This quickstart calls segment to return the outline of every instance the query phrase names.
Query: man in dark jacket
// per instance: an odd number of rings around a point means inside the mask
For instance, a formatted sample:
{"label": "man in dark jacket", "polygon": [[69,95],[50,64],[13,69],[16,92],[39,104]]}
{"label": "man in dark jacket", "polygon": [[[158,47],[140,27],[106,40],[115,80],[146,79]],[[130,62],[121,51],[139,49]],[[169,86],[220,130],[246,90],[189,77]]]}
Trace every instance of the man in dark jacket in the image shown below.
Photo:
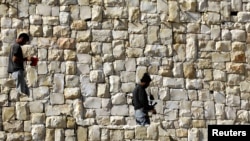
{"label": "man in dark jacket", "polygon": [[21,47],[22,45],[26,44],[29,40],[29,35],[25,33],[21,33],[16,40],[15,44],[11,47],[10,53],[9,55],[8,72],[11,73],[13,78],[15,79],[16,83],[16,88],[18,93],[20,94],[24,94],[29,95],[29,90],[24,77],[25,77],[24,72],[24,62],[29,61],[31,61],[31,57],[27,57],[25,58],[23,57],[23,53]]}
{"label": "man in dark jacket", "polygon": [[153,105],[149,105],[148,95],[145,89],[148,87],[151,81],[151,80],[150,76],[146,73],[145,72],[141,80],[141,83],[137,85],[133,92],[133,103],[135,111],[135,115],[136,123],[143,126],[147,124],[150,124],[150,120],[148,114],[149,110],[150,111],[154,114],[156,113],[156,110],[155,110]]}

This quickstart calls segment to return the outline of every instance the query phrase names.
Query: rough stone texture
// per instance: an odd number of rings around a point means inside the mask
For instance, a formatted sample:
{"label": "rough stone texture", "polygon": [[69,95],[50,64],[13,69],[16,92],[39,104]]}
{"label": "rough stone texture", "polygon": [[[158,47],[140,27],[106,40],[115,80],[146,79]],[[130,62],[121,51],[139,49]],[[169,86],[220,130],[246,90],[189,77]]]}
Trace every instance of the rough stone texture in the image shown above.
{"label": "rough stone texture", "polygon": [[[0,0],[0,112],[1,116],[0,125],[0,140],[13,141],[17,140],[58,141],[126,141],[130,140],[165,141],[177,140],[182,141],[207,141],[207,124],[249,124],[250,72],[249,74],[250,49],[249,45],[250,41],[250,4],[249,0],[151,0],[21,0],[17,2],[12,0]],[[19,96],[14,87],[6,87],[5,83],[9,76],[7,72],[7,63],[10,47],[21,32],[28,32],[31,36],[30,44],[23,47],[24,56],[39,56],[38,67],[29,66],[30,61],[25,66],[27,82],[30,88],[30,98]],[[134,111],[131,100],[132,92],[144,72],[149,72],[153,80],[147,91],[153,95],[158,103],[156,107],[157,115],[150,114],[151,126],[135,126]]]}

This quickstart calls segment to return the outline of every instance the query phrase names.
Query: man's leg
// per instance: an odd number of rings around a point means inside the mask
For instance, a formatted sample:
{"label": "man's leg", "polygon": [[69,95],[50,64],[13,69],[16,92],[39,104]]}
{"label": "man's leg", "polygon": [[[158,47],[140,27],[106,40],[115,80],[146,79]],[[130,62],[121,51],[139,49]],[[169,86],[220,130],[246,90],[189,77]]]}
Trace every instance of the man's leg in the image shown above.
{"label": "man's leg", "polygon": [[13,77],[16,81],[16,88],[19,93],[23,93],[27,95],[29,95],[29,89],[27,85],[24,76],[25,78],[24,74],[24,71],[20,70],[18,71],[13,72],[12,77],[13,75]]}
{"label": "man's leg", "polygon": [[141,125],[145,126],[143,125],[149,124],[149,120],[148,122],[149,119],[147,119],[147,113],[144,113],[142,109],[137,109],[136,111],[135,109],[135,113],[136,123],[140,125]]}

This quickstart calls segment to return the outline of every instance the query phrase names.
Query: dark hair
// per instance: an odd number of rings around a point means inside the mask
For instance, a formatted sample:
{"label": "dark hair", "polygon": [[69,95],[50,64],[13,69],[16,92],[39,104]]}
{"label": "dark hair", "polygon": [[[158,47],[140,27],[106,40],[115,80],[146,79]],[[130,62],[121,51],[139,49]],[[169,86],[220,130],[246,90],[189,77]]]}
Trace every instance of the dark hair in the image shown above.
{"label": "dark hair", "polygon": [[26,33],[21,33],[18,37],[18,39],[23,37],[23,38],[27,40],[25,41],[29,41],[29,35]]}
{"label": "dark hair", "polygon": [[141,78],[141,82],[151,82],[152,80],[149,75],[148,73],[144,73],[143,77]]}

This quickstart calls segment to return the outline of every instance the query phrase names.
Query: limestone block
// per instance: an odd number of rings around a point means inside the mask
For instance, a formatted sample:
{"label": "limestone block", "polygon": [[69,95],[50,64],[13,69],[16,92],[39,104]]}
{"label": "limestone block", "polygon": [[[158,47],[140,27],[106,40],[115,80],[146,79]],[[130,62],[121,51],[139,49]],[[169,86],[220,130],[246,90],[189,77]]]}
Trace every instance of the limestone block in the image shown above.
{"label": "limestone block", "polygon": [[130,82],[126,83],[122,83],[121,86],[121,91],[124,93],[129,93],[133,91],[135,87],[135,86],[134,82]]}
{"label": "limestone block", "polygon": [[87,141],[88,139],[88,128],[79,126],[77,129],[77,140],[80,141]]}
{"label": "limestone block", "polygon": [[191,118],[189,117],[180,117],[179,122],[178,120],[180,128],[187,128],[185,129],[190,128],[191,124]]}
{"label": "limestone block", "polygon": [[77,4],[77,0],[60,0],[59,3],[61,5],[73,5]]}
{"label": "limestone block", "polygon": [[230,61],[230,54],[226,53],[221,53],[217,52],[219,53],[213,53],[212,56],[212,62],[221,62]]}
{"label": "limestone block", "polygon": [[83,20],[74,20],[71,25],[71,29],[75,30],[79,30],[77,31],[82,30],[83,30],[87,29],[87,23]]}
{"label": "limestone block", "polygon": [[188,136],[188,130],[187,129],[179,128],[181,129],[177,129],[176,132],[176,136],[178,137],[182,137],[183,138]]}
{"label": "limestone block", "polygon": [[165,109],[163,112],[167,119],[170,120],[174,120],[178,119],[178,113],[177,112],[178,110]]}
{"label": "limestone block", "polygon": [[184,80],[181,78],[174,78],[164,77],[163,80],[163,86],[166,86],[172,88],[184,88]]}
{"label": "limestone block", "polygon": [[220,70],[214,70],[213,73],[214,80],[222,81],[226,81],[226,73]]}
{"label": "limestone block", "polygon": [[12,19],[7,17],[3,17],[2,19],[1,17],[1,27],[4,28],[11,28],[12,24]]}
{"label": "limestone block", "polygon": [[221,5],[220,3],[221,7],[220,10],[221,8],[220,12],[222,16],[222,19],[226,18],[224,19],[226,19],[230,18],[231,6],[231,4],[227,3],[229,2],[223,1],[222,3],[221,1]]}
{"label": "limestone block", "polygon": [[110,130],[110,141],[119,141],[124,140],[124,130]]}
{"label": "limestone block", "polygon": [[51,93],[50,96],[50,102],[52,105],[57,104],[64,104],[65,101],[64,96],[63,94],[57,93]]}
{"label": "limestone block", "polygon": [[125,12],[127,9],[123,7],[119,7],[117,6],[115,7],[107,7],[104,12],[104,18],[108,18],[106,17],[113,18],[127,18],[127,14],[126,16],[127,13]]}
{"label": "limestone block", "polygon": [[[219,92],[214,92],[214,99],[216,103],[218,103],[225,104],[226,100],[226,98],[225,93]],[[228,93],[227,92],[227,94],[228,94]]]}
{"label": "limestone block", "polygon": [[31,114],[31,123],[34,124],[45,124],[45,121],[46,117],[44,113],[35,113]]}
{"label": "limestone block", "polygon": [[226,103],[227,105],[240,106],[240,97],[236,95],[227,95],[226,98]]}
{"label": "limestone block", "polygon": [[110,124],[113,125],[124,125],[125,124],[125,120],[123,116],[111,116],[110,119]]}
{"label": "limestone block", "polygon": [[128,105],[113,105],[113,107],[111,109],[111,115],[118,116],[128,116],[128,112],[129,114],[128,109]]}
{"label": "limestone block", "polygon": [[80,89],[78,88],[65,88],[64,91],[64,95],[66,99],[75,99],[80,97]]}
{"label": "limestone block", "polygon": [[3,4],[0,4],[0,17],[2,17],[8,14],[7,10],[8,12],[8,8],[7,5]]}
{"label": "limestone block", "polygon": [[26,121],[24,121],[24,126],[23,129],[24,127],[24,132],[31,132],[32,126],[32,124],[30,120]]}
{"label": "limestone block", "polygon": [[133,130],[124,130],[124,138],[127,139],[134,139],[135,137],[135,131]]}
{"label": "limestone block", "polygon": [[237,74],[229,74],[228,77],[227,81],[228,79],[228,84],[231,85],[235,85],[239,84],[241,80],[240,81],[240,76]]}
{"label": "limestone block", "polygon": [[122,31],[118,30],[120,31],[116,30],[114,31],[112,31],[113,39],[116,40],[121,40],[128,39],[128,33],[124,31]]}
{"label": "limestone block", "polygon": [[158,137],[159,132],[158,134],[158,128],[159,124],[153,123],[152,124],[151,123],[147,129],[147,139],[149,139],[156,140]]}
{"label": "limestone block", "polygon": [[90,49],[90,43],[86,42],[78,42],[76,45],[77,53],[81,53],[82,54],[90,52],[91,47]]}
{"label": "limestone block", "polygon": [[223,34],[221,35],[223,40],[231,40],[232,39],[232,35],[230,31],[227,29],[223,29],[221,33]]}
{"label": "limestone block", "polygon": [[129,38],[130,47],[137,48],[144,48],[145,44],[146,43],[145,38],[143,34],[131,34],[130,33]]}
{"label": "limestone block", "polygon": [[216,49],[216,50],[221,51],[230,51],[231,49],[231,45],[230,47],[231,42],[229,41],[218,41],[218,43],[217,41],[215,45]]}
{"label": "limestone block", "polygon": [[44,140],[45,138],[45,131],[46,133],[45,126],[42,124],[38,124],[36,125],[32,125],[32,129],[31,132],[33,141],[34,140]]}
{"label": "limestone block", "polygon": [[91,31],[89,30],[85,30],[87,31],[78,31],[77,33],[77,37],[76,38],[77,42],[87,42],[91,40]]}
{"label": "limestone block", "polygon": [[114,68],[112,63],[106,62],[103,64],[103,73],[107,76],[112,75],[114,71]]}
{"label": "limestone block", "polygon": [[85,103],[83,103],[85,108],[92,108],[96,109],[101,108],[101,103],[102,105],[101,98],[93,97],[87,97],[84,102]]}
{"label": "limestone block", "polygon": [[199,141],[199,138],[200,136],[198,128],[192,128],[188,130],[188,141]]}
{"label": "limestone block", "polygon": [[143,56],[143,49],[141,48],[132,48],[134,47],[126,49],[126,53],[128,57],[133,58],[135,58]]}
{"label": "limestone block", "polygon": [[110,92],[118,92],[120,88],[120,77],[118,76],[113,75],[111,76],[110,77]]}
{"label": "limestone block", "polygon": [[23,120],[28,120],[30,118],[29,113],[28,103],[26,102],[17,102],[15,106],[16,111],[15,115],[16,113],[16,119]]}
{"label": "limestone block", "polygon": [[225,117],[225,111],[224,113],[225,109],[225,105],[223,104],[219,104],[218,102],[215,106],[215,111],[216,111],[215,115],[216,113],[216,118],[220,119],[224,119]]}
{"label": "limestone block", "polygon": [[21,1],[23,2],[18,2],[18,17],[23,18],[24,17],[28,17],[29,15],[29,5],[28,1]]}
{"label": "limestone block", "polygon": [[88,5],[83,5],[81,6],[80,7],[80,18],[81,20],[85,20],[91,18],[91,13],[92,15],[91,11],[91,7]]}
{"label": "limestone block", "polygon": [[117,93],[111,96],[112,104],[113,105],[121,105],[126,103],[126,97],[125,93]]}
{"label": "limestone block", "polygon": [[62,74],[55,74],[54,78],[54,82],[55,82],[53,86],[54,90],[53,88],[53,92],[59,93],[63,93],[64,83],[64,75]]}
{"label": "limestone block", "polygon": [[170,99],[173,100],[187,100],[187,98],[186,91],[181,89],[170,89]]}
{"label": "limestone block", "polygon": [[55,129],[55,135],[54,133],[55,139],[55,141],[64,141],[65,139],[65,133],[63,129]]}
{"label": "limestone block", "polygon": [[[48,72],[48,67],[46,66],[48,66],[46,61],[38,61],[38,69],[37,73],[40,74],[47,74]],[[36,76],[34,71],[33,75],[30,76],[35,76]],[[31,82],[35,82],[33,81],[35,80],[31,81]],[[35,78],[37,77],[33,77]]]}
{"label": "limestone block", "polygon": [[76,52],[71,50],[64,50],[64,60],[67,61],[75,61],[76,59]]}
{"label": "limestone block", "polygon": [[59,15],[59,19],[60,25],[69,25],[70,18],[70,14],[67,12],[60,12]]}
{"label": "limestone block", "polygon": [[45,98],[49,96],[49,88],[45,86],[40,86],[42,87],[34,88],[33,89],[33,97],[35,100],[39,100],[40,98],[40,100]]}
{"label": "limestone block", "polygon": [[168,6],[168,11],[169,15],[168,20],[170,21],[174,21],[178,22],[179,20],[179,15],[178,10],[179,12],[179,5],[178,7],[179,4],[175,1],[169,1]]}
{"label": "limestone block", "polygon": [[241,11],[242,7],[242,3],[237,3],[237,0],[232,0],[231,3],[231,10],[236,11]]}
{"label": "limestone block", "polygon": [[202,20],[206,23],[210,25],[211,24],[216,24],[220,23],[221,20],[220,15],[220,14],[213,12],[208,12],[205,14],[204,15],[202,18]]}
{"label": "limestone block", "polygon": [[135,129],[135,139],[147,139],[147,127],[143,126],[136,126]]}
{"label": "limestone block", "polygon": [[108,129],[101,129],[101,140],[105,141],[109,141],[110,140],[110,136],[109,133],[110,135],[110,130]]}
{"label": "limestone block", "polygon": [[55,134],[55,129],[52,129],[46,128],[46,133],[45,140],[54,140],[55,136],[54,138]]}
{"label": "limestone block", "polygon": [[46,60],[48,56],[47,53],[49,52],[45,49],[38,49],[37,51],[39,60]]}
{"label": "limestone block", "polygon": [[31,24],[36,25],[41,25],[42,23],[42,17],[39,15],[31,15],[29,18]]}
{"label": "limestone block", "polygon": [[112,104],[111,103],[111,99],[109,98],[102,98],[102,108],[110,109]]}
{"label": "limestone block", "polygon": [[14,132],[22,132],[23,130],[23,121],[19,120],[12,120],[14,121],[3,122],[3,130],[6,131],[13,133]]}
{"label": "limestone block", "polygon": [[112,44],[114,46],[113,51],[113,55],[115,59],[121,59],[125,58],[125,53],[124,42],[120,40],[121,41],[115,40],[117,41],[113,41]]}
{"label": "limestone block", "polygon": [[103,15],[102,11],[102,7],[100,6],[94,5],[92,8],[92,19],[91,17],[92,21],[98,21],[98,22],[102,21],[102,13]]}
{"label": "limestone block", "polygon": [[74,118],[72,117],[67,117],[67,128],[75,128],[76,126],[76,122]]}
{"label": "limestone block", "polygon": [[96,110],[90,109],[86,109],[85,114],[84,112],[84,117],[87,118],[95,118],[95,114],[96,116],[95,111]]}
{"label": "limestone block", "polygon": [[92,30],[92,41],[101,42],[111,42],[112,37],[112,33],[111,30]]}
{"label": "limestone block", "polygon": [[44,16],[50,16],[51,15],[52,7],[48,5],[42,4],[38,4],[36,8],[36,14]]}
{"label": "limestone block", "polygon": [[43,30],[42,26],[38,25],[40,26],[36,25],[30,25],[30,34],[35,37],[38,37],[43,36]]}
{"label": "limestone block", "polygon": [[128,28],[128,20],[126,19],[118,19],[120,20],[116,19],[114,21],[114,29],[117,30],[127,30]]}
{"label": "limestone block", "polygon": [[125,63],[125,70],[128,71],[135,71],[136,69],[135,65],[136,67],[136,59],[134,58],[126,58]]}
{"label": "limestone block", "polygon": [[90,71],[90,82],[104,83],[103,82],[105,81],[105,77],[103,71],[99,70],[92,70],[94,71]]}
{"label": "limestone block", "polygon": [[238,111],[237,112],[237,116],[236,121],[241,123],[245,123],[249,121],[249,114],[247,110],[240,110]]}
{"label": "limestone block", "polygon": [[54,26],[53,29],[53,37],[68,37],[70,34],[70,27],[66,26]]}
{"label": "limestone block", "polygon": [[[12,28],[22,28],[23,24],[23,21],[18,19],[12,19]],[[24,23],[24,25],[25,25],[25,24]]]}
{"label": "limestone block", "polygon": [[95,83],[91,83],[89,82],[89,78],[86,76],[85,76],[80,79],[81,85],[81,94],[85,96],[96,96],[96,92],[97,90],[96,85]]}
{"label": "limestone block", "polygon": [[146,45],[144,53],[146,56],[157,57],[165,57],[167,54],[167,50],[166,46],[158,45]]}
{"label": "limestone block", "polygon": [[125,70],[125,61],[123,60],[115,60],[113,64],[114,68],[115,73],[116,72],[119,72]]}
{"label": "limestone block", "polygon": [[7,140],[11,140],[9,141],[16,140],[23,140],[27,139],[24,137],[24,133],[18,132],[20,133],[7,133],[6,141]]}
{"label": "limestone block", "polygon": [[[89,75],[90,73],[90,66],[88,64],[84,64],[78,63],[77,66],[77,74]],[[67,83],[67,82],[66,81],[66,83]]]}
{"label": "limestone block", "polygon": [[57,41],[57,45],[58,45],[60,49],[75,49],[75,39],[69,38],[59,38]]}
{"label": "limestone block", "polygon": [[63,50],[51,49],[52,50],[48,50],[48,60],[51,61],[59,61],[63,60]]}
{"label": "limestone block", "polygon": [[1,95],[0,96],[0,105],[3,106],[7,106],[8,104],[8,94],[3,94]]}
{"label": "limestone block", "polygon": [[[110,109],[109,111],[110,107],[110,105],[108,110],[107,108],[97,109],[95,110],[96,114],[96,117],[104,116],[110,116],[111,114]],[[108,118],[108,122],[107,119],[102,119],[104,120],[100,122],[105,125],[109,125],[110,123],[109,117]]]}
{"label": "limestone block", "polygon": [[103,98],[109,98],[110,97],[109,88],[107,84],[98,84],[97,89],[97,96]]}
{"label": "limestone block", "polygon": [[214,102],[212,101],[208,101],[204,102],[204,111],[205,109],[204,113],[205,112],[204,116],[206,117],[204,118],[211,119],[215,119],[215,109]]}
{"label": "limestone block", "polygon": [[49,128],[66,128],[66,117],[64,116],[49,116],[51,117],[47,117],[46,120],[46,127]]}
{"label": "limestone block", "polygon": [[128,31],[131,35],[129,36],[132,36],[133,39],[134,37],[133,33],[134,34],[142,34],[147,32],[147,24],[145,23],[133,23],[135,24],[129,23],[128,26]]}
{"label": "limestone block", "polygon": [[12,121],[15,119],[15,107],[3,107],[2,112],[2,120],[3,122]]}
{"label": "limestone block", "polygon": [[[78,0],[78,4],[81,5],[89,5],[89,0]],[[82,141],[82,140],[81,139],[81,141]]]}
{"label": "limestone block", "polygon": [[[59,24],[59,17],[55,17],[45,16],[46,17],[42,17],[43,24],[46,25],[55,25],[55,26]],[[59,27],[58,26],[58,28],[59,28]]]}
{"label": "limestone block", "polygon": [[[61,72],[61,68],[60,67],[61,63],[58,61],[49,61],[51,62],[47,62],[49,63],[47,67],[48,67],[48,72],[51,73],[60,73]],[[45,80],[49,81],[51,78],[49,77],[48,76]]]}
{"label": "limestone block", "polygon": [[246,41],[246,34],[244,30],[240,30],[234,29],[236,30],[231,30],[232,40],[235,41],[242,41],[242,42]]}
{"label": "limestone block", "polygon": [[44,109],[43,103],[40,101],[31,101],[33,102],[29,102],[29,107],[30,111],[29,109],[30,113],[42,113]]}
{"label": "limestone block", "polygon": [[131,22],[138,22],[140,19],[140,11],[139,7],[129,7],[128,12],[129,13],[128,16],[128,20]]}
{"label": "limestone block", "polygon": [[101,130],[99,126],[97,125],[92,125],[94,126],[90,126],[88,130],[88,140],[94,140],[92,141],[96,140],[94,141],[100,140],[101,136],[100,137],[101,133]]}
{"label": "limestone block", "polygon": [[75,75],[66,75],[65,78],[65,86],[68,87],[78,87],[79,85],[79,76]]}
{"label": "limestone block", "polygon": [[16,33],[16,29],[2,29],[1,32],[1,38],[2,42],[11,43],[14,41],[15,41],[17,34]]}

